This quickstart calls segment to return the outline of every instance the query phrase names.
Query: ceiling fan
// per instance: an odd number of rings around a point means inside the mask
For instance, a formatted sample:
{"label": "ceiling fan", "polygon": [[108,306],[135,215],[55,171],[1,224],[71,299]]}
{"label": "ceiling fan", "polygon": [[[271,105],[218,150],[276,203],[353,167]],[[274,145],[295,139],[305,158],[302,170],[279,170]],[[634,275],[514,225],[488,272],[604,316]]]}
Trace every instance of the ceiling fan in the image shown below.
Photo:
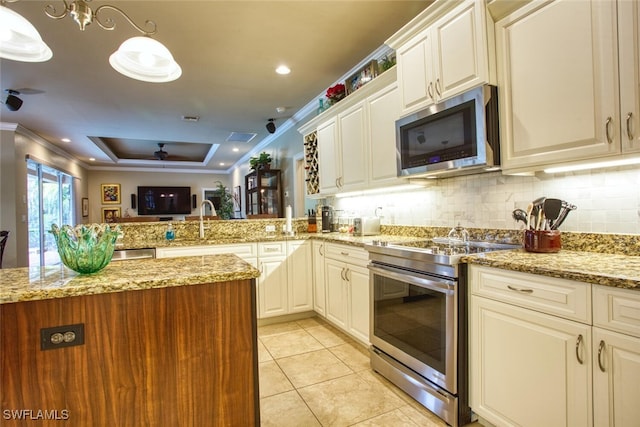
{"label": "ceiling fan", "polygon": [[163,148],[165,144],[163,143],[158,143],[159,150],[154,152],[153,154],[155,159],[160,160],[165,160],[169,157],[169,153],[163,150]]}
{"label": "ceiling fan", "polygon": [[171,154],[164,150],[165,143],[156,143],[159,149],[153,153],[153,156],[148,158],[149,160],[172,161],[182,162],[187,161],[192,161],[188,156],[183,156]]}

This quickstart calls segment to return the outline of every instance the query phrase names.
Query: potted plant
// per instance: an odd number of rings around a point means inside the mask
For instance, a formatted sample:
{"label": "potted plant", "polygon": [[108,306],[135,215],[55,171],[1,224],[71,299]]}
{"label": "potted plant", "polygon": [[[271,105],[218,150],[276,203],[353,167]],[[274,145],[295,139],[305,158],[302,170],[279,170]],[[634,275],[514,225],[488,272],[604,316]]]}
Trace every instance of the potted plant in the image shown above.
{"label": "potted plant", "polygon": [[269,170],[271,165],[272,159],[270,154],[266,152],[262,152],[258,157],[250,157],[250,165],[251,169],[256,170],[260,169]]}
{"label": "potted plant", "polygon": [[220,202],[219,207],[216,211],[217,215],[222,219],[231,219],[233,215],[234,209],[233,201],[233,197],[229,191],[228,192],[223,183],[217,180],[217,186],[214,192],[214,197],[219,198]]}

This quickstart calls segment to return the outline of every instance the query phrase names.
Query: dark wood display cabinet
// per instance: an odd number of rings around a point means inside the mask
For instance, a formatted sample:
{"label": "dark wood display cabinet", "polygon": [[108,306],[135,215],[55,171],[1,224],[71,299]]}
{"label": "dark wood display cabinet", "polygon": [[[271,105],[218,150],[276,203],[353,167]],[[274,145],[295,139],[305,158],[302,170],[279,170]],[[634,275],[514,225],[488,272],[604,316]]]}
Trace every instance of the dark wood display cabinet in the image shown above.
{"label": "dark wood display cabinet", "polygon": [[260,215],[276,217],[282,217],[284,212],[282,205],[281,171],[278,169],[258,169],[245,176],[246,200],[246,213],[248,217],[251,215]]}

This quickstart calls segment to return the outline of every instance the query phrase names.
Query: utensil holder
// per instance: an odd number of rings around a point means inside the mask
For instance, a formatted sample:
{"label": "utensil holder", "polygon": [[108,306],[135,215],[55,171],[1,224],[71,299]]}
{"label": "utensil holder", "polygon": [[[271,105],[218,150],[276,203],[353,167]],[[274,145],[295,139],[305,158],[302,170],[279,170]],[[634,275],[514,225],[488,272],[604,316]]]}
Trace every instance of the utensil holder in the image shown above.
{"label": "utensil holder", "polygon": [[540,253],[553,253],[561,251],[561,234],[559,230],[525,230],[524,241],[524,247],[526,251]]}

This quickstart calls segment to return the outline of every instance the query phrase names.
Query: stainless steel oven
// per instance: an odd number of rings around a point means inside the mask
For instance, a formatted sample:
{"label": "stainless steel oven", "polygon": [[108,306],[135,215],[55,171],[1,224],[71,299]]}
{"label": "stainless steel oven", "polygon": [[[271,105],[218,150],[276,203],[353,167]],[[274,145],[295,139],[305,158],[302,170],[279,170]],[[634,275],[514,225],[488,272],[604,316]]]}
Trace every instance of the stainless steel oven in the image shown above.
{"label": "stainless steel oven", "polygon": [[388,244],[380,242],[365,246],[369,253],[370,261],[369,265],[371,290],[370,320],[371,364],[373,369],[391,381],[452,426],[464,425],[471,421],[471,412],[468,406],[467,317],[466,264],[460,263],[463,256],[498,249],[509,249],[517,246],[466,242],[462,245],[439,245],[430,240],[421,240],[410,243]]}
{"label": "stainless steel oven", "polygon": [[457,390],[455,362],[457,358],[457,280],[451,280],[373,263],[370,267],[373,296],[371,322],[372,328],[371,344],[413,370],[429,381],[455,394]]}

